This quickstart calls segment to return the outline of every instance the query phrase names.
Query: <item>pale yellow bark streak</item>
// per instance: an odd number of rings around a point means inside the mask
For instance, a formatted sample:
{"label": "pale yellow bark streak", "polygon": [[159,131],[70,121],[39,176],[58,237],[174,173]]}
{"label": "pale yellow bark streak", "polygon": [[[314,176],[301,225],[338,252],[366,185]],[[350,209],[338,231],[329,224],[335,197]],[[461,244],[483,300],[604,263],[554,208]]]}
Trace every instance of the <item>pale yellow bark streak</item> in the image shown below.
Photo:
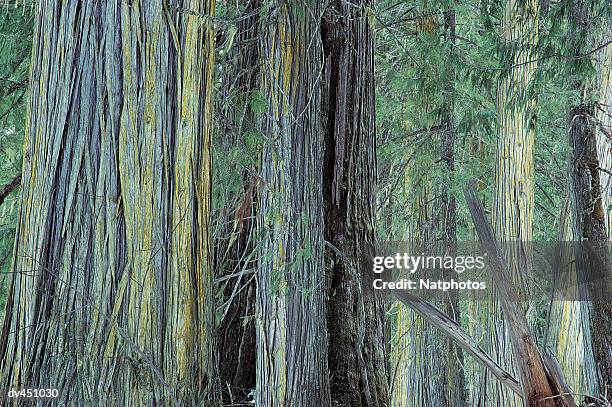
{"label": "pale yellow bark streak", "polygon": [[[531,268],[530,243],[533,237],[534,185],[534,170],[533,151],[535,139],[534,119],[535,111],[534,100],[529,94],[537,66],[535,48],[537,40],[539,4],[537,0],[522,1],[508,0],[505,4],[501,23],[500,36],[505,43],[512,46],[513,58],[508,61],[512,65],[504,75],[497,90],[498,138],[495,164],[492,221],[497,238],[503,242],[509,242],[505,252],[513,280],[521,298],[526,298],[524,278]],[[511,370],[513,357],[507,325],[496,302],[486,302],[479,307],[481,311],[480,319],[485,332],[486,350],[503,367]],[[473,403],[480,397],[492,405],[508,407],[521,406],[522,402],[513,393],[494,380],[488,379],[486,387],[477,388]]]}

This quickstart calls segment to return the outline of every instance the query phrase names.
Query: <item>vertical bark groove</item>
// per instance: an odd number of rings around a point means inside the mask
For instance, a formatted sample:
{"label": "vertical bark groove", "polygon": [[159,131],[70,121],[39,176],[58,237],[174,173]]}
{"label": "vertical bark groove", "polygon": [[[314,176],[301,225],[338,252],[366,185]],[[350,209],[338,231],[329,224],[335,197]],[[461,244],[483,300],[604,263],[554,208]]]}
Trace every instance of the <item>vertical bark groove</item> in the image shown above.
{"label": "vertical bark groove", "polygon": [[320,125],[320,74],[322,66],[318,27],[320,16],[320,2],[300,0],[291,2],[279,1],[271,2],[265,12],[267,17],[262,21],[260,46],[261,68],[261,88],[267,103],[267,110],[261,118],[261,130],[266,140],[263,147],[261,176],[264,184],[260,191],[258,225],[262,239],[257,280],[256,328],[258,352],[257,359],[256,404],[263,407],[306,406],[330,406],[330,398],[327,353],[325,291],[325,273],[323,263],[323,223],[321,186],[322,132]]}
{"label": "vertical bark groove", "polygon": [[324,93],[325,124],[325,149],[323,181],[325,220],[325,238],[329,245],[325,252],[330,261],[326,264],[328,305],[329,355],[332,401],[339,406],[387,406],[389,401],[384,348],[384,312],[382,298],[369,291],[362,278],[359,268],[359,257],[364,245],[374,240],[374,187],[376,166],[375,153],[373,32],[370,23],[371,1],[363,0],[356,2],[332,1],[325,10],[321,27],[325,54]]}
{"label": "vertical bark groove", "polygon": [[196,11],[198,15],[170,12],[163,1],[102,2],[45,0],[38,3],[31,76],[31,96],[23,175],[22,205],[17,234],[13,277],[1,341],[2,385],[61,389],[55,405],[191,405],[203,400],[212,407],[219,404],[217,369],[212,333],[214,329],[211,248],[209,235],[212,96],[214,41],[212,25],[205,17],[214,13],[214,1],[184,1],[182,5]]}
{"label": "vertical bark groove", "polygon": [[[498,136],[494,175],[493,213],[492,218],[494,231],[501,242],[518,242],[507,245],[506,256],[513,281],[517,287],[519,298],[525,299],[525,285],[522,278],[531,269],[530,258],[530,242],[533,238],[532,228],[534,205],[534,170],[533,151],[535,139],[535,101],[529,94],[534,78],[537,63],[533,62],[537,35],[539,4],[537,0],[523,2],[509,0],[504,3],[500,31],[503,54],[512,56],[502,60],[504,65],[512,65],[500,80],[497,92]],[[491,351],[494,358],[505,368],[512,369],[512,353],[509,328],[503,318],[494,296],[491,302],[483,303],[484,327],[486,334],[487,350]],[[480,377],[480,383],[473,400],[507,406],[520,406],[521,401],[498,384],[486,377]]]}

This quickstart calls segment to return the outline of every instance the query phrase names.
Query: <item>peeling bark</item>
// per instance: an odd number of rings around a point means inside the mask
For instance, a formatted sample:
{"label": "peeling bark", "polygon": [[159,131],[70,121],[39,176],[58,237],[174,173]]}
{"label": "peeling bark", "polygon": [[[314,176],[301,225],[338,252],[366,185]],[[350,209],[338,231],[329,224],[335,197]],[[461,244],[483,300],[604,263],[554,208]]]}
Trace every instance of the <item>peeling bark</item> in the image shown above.
{"label": "peeling bark", "polygon": [[[534,61],[538,34],[539,0],[520,1],[508,0],[504,3],[499,35],[502,41],[503,55],[511,55],[502,63],[512,65],[503,75],[498,84],[497,91],[498,138],[495,159],[492,222],[496,237],[500,242],[517,242],[506,246],[505,257],[508,261],[511,279],[521,300],[526,300],[526,285],[524,279],[531,269],[531,243],[533,237],[534,189],[535,178],[533,152],[535,140],[535,100],[528,93],[533,83],[537,65]],[[499,364],[514,373],[514,368],[510,362],[513,354],[510,330],[501,311],[496,293],[492,293],[489,301],[483,302],[480,319],[485,331],[485,347]],[[507,407],[521,406],[520,401],[497,384],[486,377],[481,377],[472,402],[481,401]]]}
{"label": "peeling bark", "polygon": [[[590,319],[590,307],[587,301],[579,301],[583,296],[582,287],[577,284],[576,259],[573,245],[562,245],[559,260],[562,270],[567,270],[556,284],[557,287],[576,287],[573,293],[554,294],[551,300],[550,311],[548,318],[547,346],[551,347],[554,351],[568,384],[573,392],[583,394],[597,394],[597,379],[591,346]],[[573,234],[571,205],[568,189],[565,193],[564,203],[561,212],[559,240],[563,242],[571,242],[576,240]],[[568,299],[568,295],[574,295],[576,300]]]}
{"label": "peeling bark", "polygon": [[17,230],[14,270],[0,344],[1,387],[60,388],[60,397],[52,404],[64,406],[103,405],[220,405],[214,338],[212,251],[209,229],[214,34],[209,17],[214,11],[214,0],[187,0],[182,3],[195,13],[178,13],[161,1],[110,1],[48,0],[38,2],[30,82],[31,94],[23,173],[22,203]]}
{"label": "peeling bark", "polygon": [[[596,103],[589,99],[607,98],[608,80],[602,71],[609,62],[608,50],[598,57],[599,74],[593,78],[583,77],[578,74],[578,62],[574,61],[570,68],[578,79],[573,85],[575,90],[582,99],[568,111],[569,143],[572,153],[569,167],[571,204],[573,215],[573,234],[577,241],[581,242],[581,255],[576,256],[576,265],[579,276],[589,276],[587,283],[591,305],[590,318],[591,343],[597,375],[598,395],[609,395],[612,388],[612,302],[608,296],[612,291],[612,262],[609,251],[608,216],[606,207],[611,189],[607,184],[608,176],[601,169],[609,165],[609,157],[601,151],[607,144],[598,130]],[[571,4],[570,15],[570,30],[572,37],[571,47],[575,55],[579,55],[592,44],[609,37],[612,21],[608,18],[602,21],[602,27],[592,24],[590,3],[582,1],[577,1]],[[596,272],[601,274],[594,278]]]}
{"label": "peeling bark", "polygon": [[263,184],[259,199],[258,228],[262,238],[257,277],[256,330],[257,338],[257,371],[255,403],[260,407],[311,406],[327,406],[331,405],[327,357],[325,290],[325,272],[323,262],[323,222],[321,184],[321,168],[323,140],[320,118],[320,75],[322,67],[318,28],[320,17],[320,1],[299,0],[288,2],[279,0],[270,2],[266,10],[266,18],[261,21],[260,53],[261,61],[261,89],[267,103],[267,111],[262,115],[260,127],[266,141],[263,147],[261,176]]}
{"label": "peeling bark", "polygon": [[599,394],[609,394],[612,383],[612,302],[608,296],[612,291],[611,280],[612,261],[609,256],[609,248],[607,226],[603,206],[596,133],[593,123],[593,105],[582,105],[571,108],[569,116],[570,126],[569,137],[572,150],[572,161],[570,167],[572,186],[572,207],[575,213],[573,225],[575,235],[584,246],[581,255],[577,256],[576,262],[579,274],[592,274],[597,270],[606,274],[598,278],[592,278],[588,283],[591,304],[590,319],[592,348],[598,376]]}

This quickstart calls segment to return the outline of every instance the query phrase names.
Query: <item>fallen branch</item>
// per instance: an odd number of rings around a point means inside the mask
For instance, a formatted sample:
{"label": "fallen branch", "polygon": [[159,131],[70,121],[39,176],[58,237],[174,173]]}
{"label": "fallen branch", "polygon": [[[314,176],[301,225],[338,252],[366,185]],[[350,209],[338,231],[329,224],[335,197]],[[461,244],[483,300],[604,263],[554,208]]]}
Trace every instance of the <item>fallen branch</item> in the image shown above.
{"label": "fallen branch", "polygon": [[492,359],[488,356],[484,350],[462,329],[460,325],[434,306],[407,292],[402,290],[393,290],[396,297],[404,304],[414,311],[424,319],[435,327],[439,329],[458,346],[473,357],[480,364],[487,369],[502,383],[506,385],[518,395],[522,397],[522,390],[520,384],[511,374],[507,372]]}
{"label": "fallen branch", "polygon": [[525,314],[518,296],[510,279],[505,257],[496,239],[491,226],[487,220],[483,206],[477,196],[474,179],[472,179],[465,188],[464,193],[480,242],[481,246],[488,255],[489,265],[504,317],[509,327],[515,365],[519,371],[525,405],[531,407],[576,406],[570,395],[555,400],[551,397],[564,393],[559,384],[564,382],[563,378],[558,376],[559,372],[547,367],[538,349],[534,338],[530,331]]}

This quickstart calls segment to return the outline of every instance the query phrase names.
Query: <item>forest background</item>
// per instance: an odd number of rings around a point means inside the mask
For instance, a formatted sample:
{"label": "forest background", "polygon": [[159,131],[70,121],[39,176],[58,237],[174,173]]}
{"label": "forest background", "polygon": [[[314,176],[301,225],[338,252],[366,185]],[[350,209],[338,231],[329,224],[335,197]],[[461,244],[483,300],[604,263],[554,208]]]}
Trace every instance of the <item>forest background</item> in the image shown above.
{"label": "forest background", "polygon": [[[493,293],[490,301],[460,301],[452,295],[435,300],[434,311],[412,302],[367,296],[357,269],[362,244],[375,241],[443,242],[448,251],[479,237],[462,192],[471,178],[498,240],[522,242],[503,259],[514,291],[521,297],[530,289],[521,276],[530,268],[527,241],[583,241],[608,243],[612,226],[612,8],[607,0],[464,0],[326,0],[39,1],[2,0],[0,8],[0,235],[1,305],[4,322],[0,345],[1,386],[43,386],[63,389],[57,405],[140,405],[377,406],[430,406],[609,405],[612,365],[611,302],[591,286],[590,301],[531,297],[515,318]],[[515,332],[525,320],[534,348],[517,344]],[[528,362],[544,363],[545,379]],[[525,357],[520,349],[538,349]]]}

